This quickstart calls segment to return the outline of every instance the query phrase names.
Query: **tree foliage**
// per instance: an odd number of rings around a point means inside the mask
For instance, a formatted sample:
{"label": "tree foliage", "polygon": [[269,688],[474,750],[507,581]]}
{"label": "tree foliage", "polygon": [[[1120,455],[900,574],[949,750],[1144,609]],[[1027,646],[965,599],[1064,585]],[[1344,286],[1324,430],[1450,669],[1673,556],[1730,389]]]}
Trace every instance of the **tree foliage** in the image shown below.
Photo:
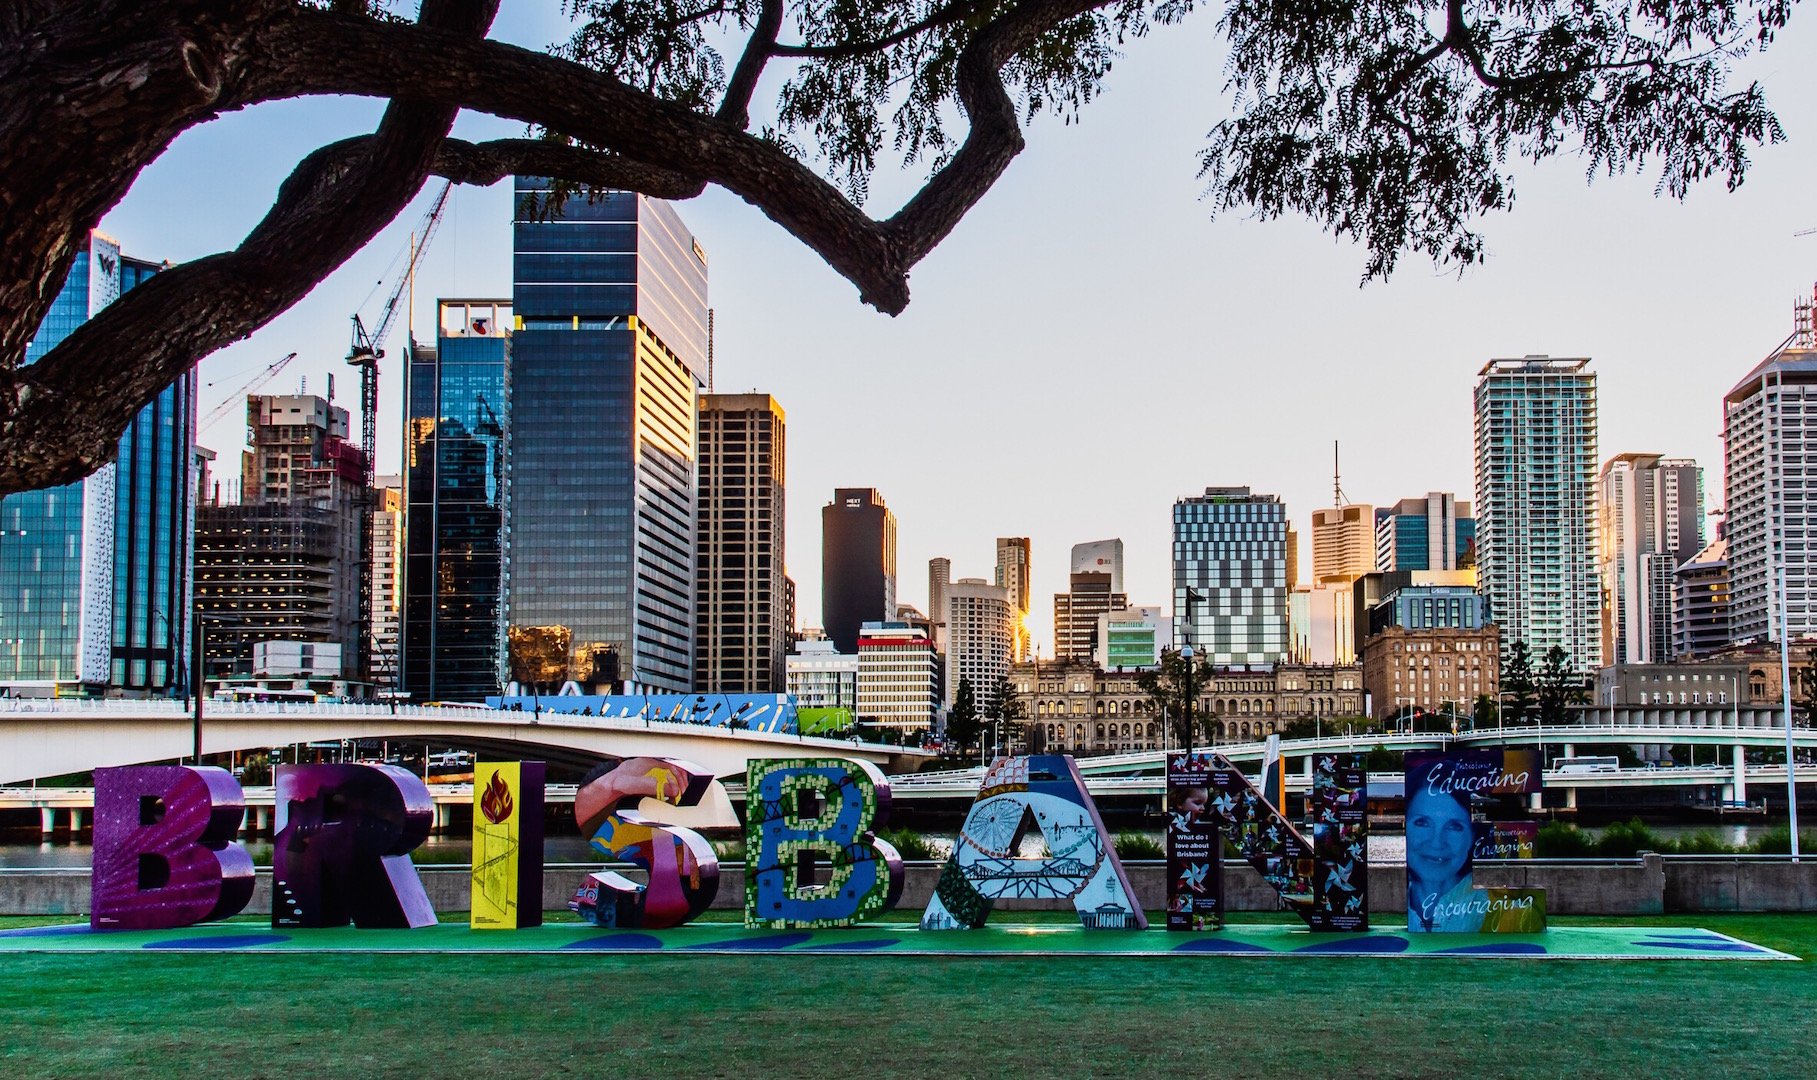
{"label": "tree foliage", "polygon": [[980,714],[977,707],[975,690],[968,676],[961,678],[955,692],[953,707],[949,709],[946,724],[946,737],[963,747],[975,746],[981,732]]}
{"label": "tree foliage", "polygon": [[1197,704],[1204,687],[1212,681],[1210,665],[1196,662],[1189,664],[1178,650],[1168,649],[1162,651],[1158,667],[1140,673],[1137,678],[1138,686],[1167,718],[1174,747],[1189,748],[1198,740],[1214,742],[1217,731],[1216,718],[1209,709],[1200,708]]}
{"label": "tree foliage", "polygon": [[1516,640],[1510,647],[1508,660],[1502,672],[1501,683],[1503,699],[1502,716],[1507,723],[1518,724],[1535,714],[1538,702],[1535,694],[1536,686],[1530,648],[1523,640]]}
{"label": "tree foliage", "polygon": [[1540,722],[1549,725],[1561,725],[1566,722],[1569,705],[1582,702],[1585,697],[1582,680],[1571,661],[1569,655],[1561,646],[1553,645],[1546,652],[1537,680],[1537,695]]}
{"label": "tree foliage", "polygon": [[[395,218],[431,175],[486,185],[513,173],[551,176],[571,190],[614,188],[685,200],[716,184],[752,203],[855,284],[863,301],[893,315],[909,302],[908,274],[994,185],[1024,145],[1024,126],[1040,115],[1079,120],[1130,40],[1190,19],[1213,20],[1228,46],[1227,116],[1202,103],[1182,103],[1183,123],[1210,126],[1201,166],[1213,210],[1303,215],[1366,246],[1365,278],[1386,275],[1407,249],[1460,268],[1482,258],[1481,217],[1512,206],[1514,165],[1574,150],[1594,173],[1649,169],[1669,196],[1713,175],[1740,184],[1753,147],[1783,137],[1759,85],[1730,86],[1731,68],[1785,25],[1793,0],[1228,0],[1212,13],[1194,0],[695,0],[564,0],[574,31],[561,47],[539,53],[489,38],[498,0],[423,0],[418,8],[355,0],[72,0],[0,6],[0,493],[77,479],[105,462],[137,409],[206,354],[257,329],[299,299]],[[324,95],[374,96],[391,102],[374,133],[326,145],[303,159],[241,247],[156,274],[25,368],[25,351],[88,232],[178,135],[223,113],[274,100]],[[864,212],[875,170],[899,165],[926,169],[925,185],[885,217]],[[461,109],[525,123],[531,137],[472,143],[448,135]],[[759,86],[776,86],[775,99],[752,118]]]}

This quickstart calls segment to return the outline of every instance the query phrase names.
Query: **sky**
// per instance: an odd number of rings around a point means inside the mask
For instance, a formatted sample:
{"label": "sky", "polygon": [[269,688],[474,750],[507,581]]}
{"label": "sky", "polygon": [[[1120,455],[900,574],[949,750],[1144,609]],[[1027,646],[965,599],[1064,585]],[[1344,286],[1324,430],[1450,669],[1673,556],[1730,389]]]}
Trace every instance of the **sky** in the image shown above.
{"label": "sky", "polygon": [[[1098,98],[1074,125],[1039,118],[1009,172],[912,275],[910,307],[893,319],[859,303],[855,289],[754,208],[716,188],[679,208],[709,256],[719,392],[770,392],[788,413],[787,558],[803,627],[820,624],[820,510],[836,487],[877,487],[898,519],[898,600],[925,608],[927,559],[950,556],[955,577],[991,575],[996,536],[1033,538],[1032,636],[1043,654],[1052,653],[1052,593],[1064,590],[1071,544],[1118,535],[1125,541],[1130,601],[1167,607],[1171,504],[1208,486],[1245,485],[1285,500],[1308,566],[1311,513],[1332,503],[1332,442],[1340,443],[1345,496],[1379,505],[1441,489],[1469,499],[1473,481],[1471,386],[1488,358],[1538,354],[1591,358],[1600,383],[1600,458],[1641,450],[1694,458],[1705,467],[1710,506],[1721,505],[1721,396],[1791,331],[1792,303],[1817,277],[1817,213],[1817,96],[1807,92],[1817,57],[1817,16],[1799,12],[1776,46],[1744,69],[1764,84],[1789,140],[1757,151],[1748,181],[1734,194],[1710,181],[1681,202],[1654,194],[1656,174],[1586,180],[1583,161],[1567,157],[1516,170],[1516,207],[1484,221],[1489,261],[1458,276],[1409,255],[1389,282],[1359,285],[1366,253],[1299,218],[1212,217],[1196,173],[1206,133],[1229,109],[1211,12],[1126,46]],[[102,222],[132,256],[180,262],[233,246],[254,225],[297,160],[322,143],[372,129],[382,102],[328,98],[258,106],[185,133]],[[345,362],[351,313],[373,324],[409,236],[440,183],[286,315],[202,362],[204,414],[288,351],[301,354],[264,392],[322,391],[334,371],[338,402],[358,410],[357,381]],[[458,189],[416,280],[415,324],[427,336],[438,296],[510,296],[510,185]],[[566,37],[556,4],[507,4],[494,36],[538,47]],[[382,369],[379,472],[397,471],[401,439],[401,365]],[[924,179],[918,168],[880,172],[868,209],[884,217]],[[233,410],[200,440],[232,461],[245,435]],[[468,139],[517,136],[521,125],[464,115],[455,132]],[[388,351],[402,355],[401,326]]]}

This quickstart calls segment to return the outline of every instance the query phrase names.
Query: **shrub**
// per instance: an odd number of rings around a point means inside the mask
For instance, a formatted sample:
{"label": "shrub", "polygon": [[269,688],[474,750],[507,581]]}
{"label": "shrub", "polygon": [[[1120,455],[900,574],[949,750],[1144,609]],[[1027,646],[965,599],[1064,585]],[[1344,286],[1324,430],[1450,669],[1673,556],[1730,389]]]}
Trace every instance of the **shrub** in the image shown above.
{"label": "shrub", "polygon": [[1114,838],[1114,847],[1120,860],[1157,860],[1165,858],[1165,850],[1161,842],[1146,834],[1125,832],[1117,834]]}
{"label": "shrub", "polygon": [[1593,842],[1573,825],[1553,820],[1541,827],[1535,839],[1535,856],[1542,858],[1586,858],[1596,853]]}
{"label": "shrub", "polygon": [[[1790,854],[1791,833],[1789,826],[1776,826],[1763,834],[1748,845],[1748,852],[1758,854]],[[1817,853],[1817,833],[1800,831],[1800,853]]]}
{"label": "shrub", "polygon": [[894,846],[905,861],[939,861],[945,859],[945,853],[926,837],[913,831],[905,829],[885,830],[878,837]]}
{"label": "shrub", "polygon": [[1606,857],[1633,857],[1644,851],[1667,853],[1677,846],[1659,837],[1636,817],[1625,823],[1618,822],[1611,825],[1596,839],[1595,848],[1596,854]]}

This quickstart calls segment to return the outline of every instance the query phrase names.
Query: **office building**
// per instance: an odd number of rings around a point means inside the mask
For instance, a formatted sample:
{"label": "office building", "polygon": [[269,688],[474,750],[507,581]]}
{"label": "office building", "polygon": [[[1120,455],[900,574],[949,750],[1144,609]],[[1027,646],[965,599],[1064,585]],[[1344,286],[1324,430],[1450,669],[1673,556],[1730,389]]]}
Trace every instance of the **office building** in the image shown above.
{"label": "office building", "polygon": [[252,448],[242,456],[241,504],[206,504],[196,511],[196,608],[205,625],[204,652],[209,679],[254,674],[254,646],[261,642],[292,641],[340,646],[341,678],[363,684],[369,628],[365,513],[367,498],[364,455],[349,440],[349,411],[315,395],[261,395],[246,399]]}
{"label": "office building", "polygon": [[704,394],[700,399],[699,482],[697,521],[697,608],[695,689],[706,692],[771,693],[783,691],[789,642],[785,589],[785,414],[769,394]]}
{"label": "office building", "polygon": [[1469,726],[1478,697],[1498,698],[1500,634],[1494,625],[1466,628],[1443,626],[1417,628],[1391,624],[1367,639],[1361,672],[1371,705],[1371,719],[1382,721],[1417,713],[1438,714],[1450,717],[1454,725]]}
{"label": "office building", "polygon": [[1062,660],[1088,661],[1097,653],[1103,640],[1100,634],[1100,620],[1105,615],[1128,607],[1127,595],[1111,589],[1115,576],[1110,572],[1075,571],[1070,574],[1068,592],[1054,595],[1055,657]]}
{"label": "office building", "polygon": [[1323,583],[1294,589],[1288,595],[1289,619],[1289,657],[1294,663],[1324,665],[1350,665],[1355,663],[1356,616],[1351,584]]}
{"label": "office building", "polygon": [[840,488],[822,511],[822,621],[827,636],[844,652],[855,652],[863,623],[893,621],[896,609],[896,520],[876,489]]}
{"label": "office building", "polygon": [[861,626],[856,650],[859,661],[857,694],[859,723],[905,732],[930,732],[940,709],[940,670],[933,643],[924,630],[893,621],[876,620]]}
{"label": "office building", "polygon": [[568,639],[569,677],[585,686],[626,693],[687,691],[694,677],[697,394],[703,388],[708,349],[707,258],[672,205],[624,192],[569,196],[554,215],[537,212],[551,196],[547,180],[517,177],[513,299],[515,322],[509,361],[512,496],[506,536],[510,557],[507,621],[515,641]]}
{"label": "office building", "polygon": [[1601,655],[1600,590],[1596,565],[1597,392],[1589,359],[1528,358],[1491,360],[1481,369],[1474,393],[1478,585],[1501,632],[1501,647],[1524,641],[1535,657],[1561,646],[1579,671],[1592,666]]}
{"label": "office building", "polygon": [[1676,658],[1708,653],[1722,648],[1730,642],[1729,607],[1728,541],[1725,536],[1712,542],[1696,555],[1679,566],[1674,575],[1674,606],[1673,653]]}
{"label": "office building", "polygon": [[929,560],[929,581],[927,614],[932,624],[934,644],[939,652],[945,653],[945,622],[947,607],[945,590],[951,581],[951,559],[944,557],[936,557]]}
{"label": "office building", "polygon": [[1098,616],[1097,649],[1091,660],[1106,671],[1142,670],[1158,666],[1162,652],[1171,646],[1169,635],[1171,624],[1159,606],[1126,606],[1117,610],[1107,612]]}
{"label": "office building", "polygon": [[1109,590],[1113,593],[1124,593],[1124,543],[1119,537],[1073,545],[1070,554],[1070,573],[1100,573],[1110,575]]}
{"label": "office building", "polygon": [[1355,626],[1355,646],[1358,656],[1362,655],[1366,639],[1371,632],[1371,619],[1376,609],[1396,591],[1415,587],[1457,589],[1477,593],[1479,606],[1484,612],[1483,618],[1487,621],[1487,614],[1479,593],[1474,570],[1431,571],[1407,571],[1403,570],[1366,575],[1352,584],[1352,610],[1359,613]]}
{"label": "office building", "polygon": [[1008,591],[1013,609],[1014,627],[1012,656],[1018,662],[1027,658],[1030,652],[1027,618],[1031,610],[1031,540],[1026,537],[997,537],[996,542],[996,558],[994,582]]}
{"label": "office building", "polygon": [[1192,645],[1201,661],[1220,666],[1273,664],[1285,659],[1289,651],[1288,596],[1289,529],[1284,506],[1276,496],[1252,494],[1248,487],[1207,487],[1203,496],[1181,498],[1173,508],[1173,610],[1175,643]]}
{"label": "office building", "polygon": [[1675,575],[1678,566],[1703,548],[1702,524],[1704,516],[1702,470],[1691,460],[1663,458],[1656,454],[1620,454],[1605,462],[1599,480],[1599,572],[1604,592],[1602,633],[1604,644],[1603,665],[1665,662],[1673,655]]}
{"label": "office building", "polygon": [[505,609],[508,592],[507,508],[510,486],[509,444],[513,313],[509,299],[446,299],[439,301],[437,334],[433,346],[416,345],[406,372],[405,476],[407,511],[401,686],[416,700],[478,701],[500,692],[505,670]]}
{"label": "office building", "polygon": [[400,687],[401,639],[404,554],[401,549],[404,541],[404,489],[401,475],[376,476],[370,527],[371,575],[369,636],[371,641],[372,681],[379,689],[389,691]]}
{"label": "office building", "polygon": [[[197,487],[195,444],[197,383],[193,369],[164,389],[135,416],[119,440],[116,459],[81,481],[0,498],[0,688],[15,696],[50,696],[60,687],[113,688],[136,694],[174,694],[188,686],[193,520]],[[25,364],[35,363],[90,317],[159,270],[159,265],[123,255],[116,241],[92,231],[77,250],[62,286],[26,349]]]}
{"label": "office building", "polygon": [[1779,641],[1783,623],[1793,641],[1817,632],[1817,550],[1817,449],[1817,339],[1813,338],[1809,305],[1800,304],[1795,336],[1755,367],[1727,393],[1724,403],[1725,483],[1730,637],[1734,642]]}
{"label": "office building", "polygon": [[948,643],[945,668],[945,704],[949,709],[954,704],[961,681],[969,681],[981,709],[1000,679],[1006,677],[1013,662],[1017,614],[1014,595],[1009,589],[977,578],[963,578],[948,586]]}
{"label": "office building", "polygon": [[1423,497],[1409,498],[1375,511],[1376,566],[1383,572],[1423,570],[1457,570],[1474,568],[1476,555],[1476,529],[1470,501],[1457,499],[1451,492],[1429,492]]}
{"label": "office building", "polygon": [[1313,583],[1318,584],[1335,584],[1348,585],[1363,575],[1377,571],[1374,507],[1365,504],[1350,504],[1314,511],[1312,541]]}
{"label": "office building", "polygon": [[845,729],[857,717],[860,656],[839,653],[831,641],[821,640],[802,640],[785,659],[786,692],[795,702],[798,720],[804,731]]}

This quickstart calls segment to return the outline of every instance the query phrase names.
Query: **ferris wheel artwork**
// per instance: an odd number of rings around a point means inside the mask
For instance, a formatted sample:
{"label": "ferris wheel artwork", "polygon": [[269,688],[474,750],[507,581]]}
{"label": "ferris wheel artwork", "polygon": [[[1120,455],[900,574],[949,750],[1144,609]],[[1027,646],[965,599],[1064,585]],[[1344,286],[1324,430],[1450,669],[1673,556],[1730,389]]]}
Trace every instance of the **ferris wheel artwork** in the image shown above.
{"label": "ferris wheel artwork", "polygon": [[[984,925],[994,901],[1001,899],[1071,899],[1087,929],[1145,929],[1146,921],[1094,803],[1085,789],[1072,758],[1064,754],[1001,758],[987,770],[978,798],[968,813],[922,920],[922,929],[975,928]],[[1028,851],[1024,843],[1038,833],[1045,850]]]}

